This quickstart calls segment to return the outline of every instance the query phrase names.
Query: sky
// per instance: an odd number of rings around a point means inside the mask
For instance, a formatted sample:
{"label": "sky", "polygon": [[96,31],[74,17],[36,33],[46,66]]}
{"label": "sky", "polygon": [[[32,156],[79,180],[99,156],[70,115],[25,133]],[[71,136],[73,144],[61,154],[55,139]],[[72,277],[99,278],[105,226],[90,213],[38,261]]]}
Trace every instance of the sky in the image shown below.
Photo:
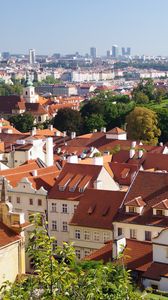
{"label": "sky", "polygon": [[112,45],[116,44],[120,47],[124,46],[132,48],[132,54],[157,55],[168,55],[168,44],[167,40],[168,30],[168,0],[4,0],[0,0],[0,26],[1,30],[0,41],[0,52],[8,51],[11,53],[20,53],[27,54],[30,48],[36,49],[36,54],[49,54],[58,53],[65,54],[78,52],[82,54],[89,53],[89,49],[93,46],[97,48],[97,55],[105,55],[107,50],[111,49]]}

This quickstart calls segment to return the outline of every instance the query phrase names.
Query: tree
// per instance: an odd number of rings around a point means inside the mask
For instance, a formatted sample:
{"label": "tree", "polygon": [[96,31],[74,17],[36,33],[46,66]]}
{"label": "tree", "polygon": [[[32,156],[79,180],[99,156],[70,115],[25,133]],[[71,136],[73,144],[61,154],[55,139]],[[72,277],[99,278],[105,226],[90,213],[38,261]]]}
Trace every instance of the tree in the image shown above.
{"label": "tree", "polygon": [[16,300],[20,299],[27,300],[31,299],[52,300],[105,300],[123,300],[127,299],[134,300],[140,300],[140,294],[136,292],[131,284],[130,272],[125,269],[122,263],[115,264],[109,263],[105,265],[101,263],[92,262],[86,263],[80,263],[76,260],[74,250],[71,245],[64,243],[62,247],[57,247],[54,251],[53,244],[56,240],[48,235],[46,224],[39,226],[42,218],[38,215],[34,215],[34,231],[31,233],[28,248],[28,253],[30,257],[34,262],[34,275],[25,276],[21,277],[18,281],[10,285],[6,282],[1,288],[1,296],[3,300]]}
{"label": "tree", "polygon": [[18,130],[21,132],[27,132],[31,130],[34,124],[34,116],[32,114],[25,112],[26,113],[14,115],[9,118],[10,123]]}
{"label": "tree", "polygon": [[135,109],[131,112],[129,114],[126,119],[127,125],[127,130],[128,136],[130,139],[141,140],[146,143],[155,144],[153,145],[157,144],[160,133],[161,133],[157,126],[158,122],[156,113],[149,109],[144,107],[135,107]]}
{"label": "tree", "polygon": [[134,92],[133,99],[137,104],[147,104],[149,102],[149,98],[144,92],[138,91],[136,92]]}
{"label": "tree", "polygon": [[135,96],[137,92],[141,92],[145,94],[149,99],[149,100],[153,100],[154,98],[154,92],[155,88],[154,83],[152,79],[145,79],[141,80],[136,88],[135,87],[132,94],[133,100],[134,98],[134,94]]}
{"label": "tree", "polygon": [[84,126],[87,132],[91,132],[95,129],[98,129],[99,130],[106,125],[105,121],[103,119],[102,115],[96,114],[92,114],[91,116],[85,119],[85,121]]}
{"label": "tree", "polygon": [[95,99],[93,99],[86,103],[86,104],[82,106],[81,111],[81,115],[83,118],[88,117],[89,117],[93,114],[97,114],[102,115],[104,114],[104,109],[103,102],[99,100],[98,101],[95,97]]}
{"label": "tree", "polygon": [[67,133],[74,132],[75,132],[79,133],[81,129],[82,125],[82,119],[80,113],[80,112],[73,110],[70,108],[64,108],[59,110],[53,121],[53,126],[61,131],[67,131]]}
{"label": "tree", "polygon": [[168,109],[166,108],[160,108],[156,110],[155,109],[158,119],[158,125],[161,131],[161,134],[159,138],[159,141],[164,143],[168,141]]}
{"label": "tree", "polygon": [[155,101],[159,103],[166,97],[166,91],[164,87],[157,87],[155,90],[154,95]]}

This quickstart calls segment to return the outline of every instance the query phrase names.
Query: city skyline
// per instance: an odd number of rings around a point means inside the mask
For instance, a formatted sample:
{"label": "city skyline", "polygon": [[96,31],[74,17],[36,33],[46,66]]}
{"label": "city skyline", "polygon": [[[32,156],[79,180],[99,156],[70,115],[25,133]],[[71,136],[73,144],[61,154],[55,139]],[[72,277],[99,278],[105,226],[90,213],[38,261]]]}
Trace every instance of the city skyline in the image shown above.
{"label": "city skyline", "polygon": [[0,22],[2,32],[0,52],[8,51],[12,53],[20,53],[27,54],[30,48],[36,49],[37,54],[45,54],[62,53],[62,54],[78,52],[82,54],[89,53],[90,47],[95,47],[97,51],[97,55],[105,55],[107,50],[111,50],[112,45],[118,45],[121,53],[121,47],[131,47],[133,55],[137,54],[142,55],[168,55],[168,47],[165,43],[166,29],[168,25],[167,15],[168,3],[166,0],[162,0],[159,2],[155,0],[137,0],[136,3],[132,0],[122,1],[104,0],[103,2],[95,0],[90,1],[86,0],[73,0],[69,1],[63,0],[58,2],[51,0],[48,3],[44,0],[15,1],[10,0],[6,3],[2,1],[1,6],[2,15]]}

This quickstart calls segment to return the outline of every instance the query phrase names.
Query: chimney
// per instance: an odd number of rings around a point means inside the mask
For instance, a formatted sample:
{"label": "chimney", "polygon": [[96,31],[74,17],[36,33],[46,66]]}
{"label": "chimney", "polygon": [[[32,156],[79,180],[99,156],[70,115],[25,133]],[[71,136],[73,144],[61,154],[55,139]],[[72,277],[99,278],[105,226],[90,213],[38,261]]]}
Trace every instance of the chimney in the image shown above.
{"label": "chimney", "polygon": [[159,144],[162,148],[163,146],[163,142],[160,142]]}
{"label": "chimney", "polygon": [[139,159],[142,158],[143,154],[143,150],[141,149],[139,149],[138,152],[138,157]]}
{"label": "chimney", "polygon": [[102,127],[101,130],[102,133],[106,133],[106,127]]}
{"label": "chimney", "polygon": [[76,132],[71,132],[71,139],[72,139],[76,138]]}
{"label": "chimney", "polygon": [[97,129],[93,129],[93,133],[96,133],[97,131]]}
{"label": "chimney", "polygon": [[32,133],[32,136],[36,135],[36,127],[33,127],[32,130],[31,135]]}
{"label": "chimney", "polygon": [[48,137],[47,139],[46,137],[46,165],[48,166],[52,166],[54,161],[53,148],[53,139],[52,137]]}
{"label": "chimney", "polygon": [[60,136],[60,132],[58,131],[56,131],[55,134],[55,136]]}
{"label": "chimney", "polygon": [[63,131],[63,137],[66,137],[67,133],[66,131]]}
{"label": "chimney", "polygon": [[72,163],[78,163],[78,156],[76,155],[71,155],[73,156],[70,156],[67,158],[67,162],[70,163],[74,164]]}
{"label": "chimney", "polygon": [[101,156],[96,156],[94,157],[93,158],[93,165],[99,165],[103,166],[103,157]]}
{"label": "chimney", "polygon": [[129,154],[130,159],[132,159],[135,154],[135,149],[130,149]]}
{"label": "chimney", "polygon": [[122,236],[120,236],[113,241],[112,255],[113,259],[117,259],[118,257],[123,251],[126,245],[126,238]]}
{"label": "chimney", "polygon": [[53,131],[53,125],[50,124],[48,127],[49,130]]}
{"label": "chimney", "polygon": [[96,180],[95,182],[94,180],[93,186],[94,184],[94,189],[100,190],[103,189],[103,182],[100,180]]}
{"label": "chimney", "polygon": [[32,176],[37,176],[38,174],[37,175],[37,170],[33,170],[32,172]]}
{"label": "chimney", "polygon": [[133,148],[137,147],[136,146],[136,141],[132,141],[131,146]]}

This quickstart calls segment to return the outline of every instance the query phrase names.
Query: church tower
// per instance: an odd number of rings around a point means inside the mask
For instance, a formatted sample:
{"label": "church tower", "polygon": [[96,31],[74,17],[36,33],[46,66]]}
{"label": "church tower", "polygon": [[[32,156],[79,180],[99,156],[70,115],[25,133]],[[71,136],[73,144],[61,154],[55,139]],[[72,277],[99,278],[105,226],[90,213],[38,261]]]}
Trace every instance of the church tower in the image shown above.
{"label": "church tower", "polygon": [[38,101],[38,95],[35,94],[35,89],[31,80],[30,79],[29,74],[27,74],[27,76],[25,77],[27,77],[26,81],[25,86],[23,89],[23,97],[26,101],[28,103],[37,103]]}

